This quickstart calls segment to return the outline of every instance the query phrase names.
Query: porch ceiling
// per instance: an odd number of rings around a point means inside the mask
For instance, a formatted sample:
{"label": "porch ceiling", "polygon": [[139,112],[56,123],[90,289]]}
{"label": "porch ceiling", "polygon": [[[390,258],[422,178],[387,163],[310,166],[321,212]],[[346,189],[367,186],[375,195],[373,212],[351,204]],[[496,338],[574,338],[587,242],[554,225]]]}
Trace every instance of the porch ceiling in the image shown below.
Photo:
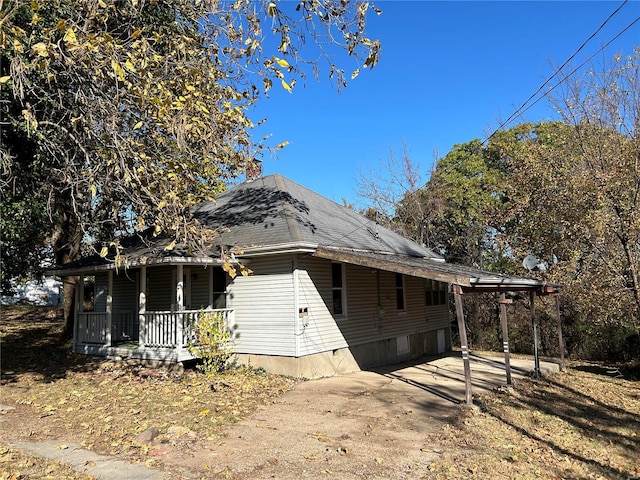
{"label": "porch ceiling", "polygon": [[562,285],[552,284],[534,279],[495,273],[460,265],[453,264],[433,259],[414,257],[403,255],[365,251],[350,250],[331,247],[319,247],[313,255],[318,257],[383,270],[424,278],[436,280],[461,286],[464,293],[498,292],[517,291],[534,291],[539,295],[557,293],[562,289]]}

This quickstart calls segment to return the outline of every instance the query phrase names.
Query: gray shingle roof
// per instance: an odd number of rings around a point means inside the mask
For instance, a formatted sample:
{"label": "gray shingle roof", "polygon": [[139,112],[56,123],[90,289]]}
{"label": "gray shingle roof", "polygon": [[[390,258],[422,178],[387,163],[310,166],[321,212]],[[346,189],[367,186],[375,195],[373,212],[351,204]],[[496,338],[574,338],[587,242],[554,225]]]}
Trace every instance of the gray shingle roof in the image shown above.
{"label": "gray shingle roof", "polygon": [[278,174],[273,174],[240,184],[218,196],[215,202],[205,202],[194,209],[194,214],[203,224],[220,229],[220,243],[242,247],[248,253],[253,249],[261,247],[276,247],[280,245],[300,245],[338,247],[377,252],[393,253],[437,259],[442,259],[439,255],[369,220],[350,209],[336,203]]}

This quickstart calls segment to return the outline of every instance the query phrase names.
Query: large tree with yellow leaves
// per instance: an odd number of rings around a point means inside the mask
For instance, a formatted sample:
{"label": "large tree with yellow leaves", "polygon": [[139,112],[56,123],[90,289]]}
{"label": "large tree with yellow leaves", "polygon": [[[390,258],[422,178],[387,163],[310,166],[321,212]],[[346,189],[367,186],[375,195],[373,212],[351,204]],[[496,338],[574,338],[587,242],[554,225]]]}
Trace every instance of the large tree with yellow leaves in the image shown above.
{"label": "large tree with yellow leaves", "polygon": [[[364,0],[302,0],[295,5],[253,0],[96,0],[0,1],[0,88],[2,194],[3,230],[12,233],[2,239],[5,254],[40,250],[48,238],[58,265],[77,259],[85,240],[112,242],[120,235],[153,227],[175,236],[176,240],[198,248],[205,236],[200,226],[189,217],[189,207],[222,191],[229,180],[243,172],[265,146],[251,140],[252,119],[247,114],[249,107],[272,87],[293,90],[296,80],[324,65],[339,87],[365,67],[376,65],[380,44],[365,37],[365,19],[372,7]],[[341,47],[358,62],[351,73],[334,64],[326,45]],[[27,266],[12,263],[3,257],[3,281]],[[314,49],[308,52],[304,44],[309,38]]]}

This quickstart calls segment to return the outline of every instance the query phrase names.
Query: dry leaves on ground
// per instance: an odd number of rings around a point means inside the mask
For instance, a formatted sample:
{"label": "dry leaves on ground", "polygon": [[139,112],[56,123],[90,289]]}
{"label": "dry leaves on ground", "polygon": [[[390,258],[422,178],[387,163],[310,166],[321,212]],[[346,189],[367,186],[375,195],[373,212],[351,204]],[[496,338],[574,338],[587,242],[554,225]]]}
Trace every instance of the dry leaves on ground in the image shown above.
{"label": "dry leaves on ground", "polygon": [[432,440],[441,444],[446,452],[441,459],[430,467],[432,479],[484,478],[551,479],[640,479],[640,386],[638,382],[610,376],[604,368],[574,364],[566,372],[542,379],[531,379],[519,382],[513,391],[496,391],[481,398],[481,409],[462,411],[456,422],[445,426]]}

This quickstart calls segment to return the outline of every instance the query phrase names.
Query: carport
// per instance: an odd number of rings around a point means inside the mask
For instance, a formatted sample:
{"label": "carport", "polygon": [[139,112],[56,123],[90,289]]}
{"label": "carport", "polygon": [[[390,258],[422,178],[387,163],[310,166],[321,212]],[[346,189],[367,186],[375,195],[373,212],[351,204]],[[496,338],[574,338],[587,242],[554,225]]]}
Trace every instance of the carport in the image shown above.
{"label": "carport", "polygon": [[338,261],[430,279],[451,283],[454,296],[457,322],[459,330],[465,381],[465,402],[471,405],[473,392],[467,335],[462,299],[462,295],[482,293],[494,293],[499,295],[500,315],[502,330],[506,383],[509,387],[512,383],[511,374],[507,314],[506,306],[513,301],[507,298],[507,294],[522,293],[529,296],[534,352],[534,374],[539,377],[541,371],[538,350],[538,339],[535,306],[535,298],[539,296],[555,296],[558,335],[561,369],[564,365],[564,346],[558,297],[564,286],[558,284],[550,283],[535,279],[491,272],[433,259],[413,257],[403,255],[357,251],[349,251],[327,247],[319,247],[314,255]]}

